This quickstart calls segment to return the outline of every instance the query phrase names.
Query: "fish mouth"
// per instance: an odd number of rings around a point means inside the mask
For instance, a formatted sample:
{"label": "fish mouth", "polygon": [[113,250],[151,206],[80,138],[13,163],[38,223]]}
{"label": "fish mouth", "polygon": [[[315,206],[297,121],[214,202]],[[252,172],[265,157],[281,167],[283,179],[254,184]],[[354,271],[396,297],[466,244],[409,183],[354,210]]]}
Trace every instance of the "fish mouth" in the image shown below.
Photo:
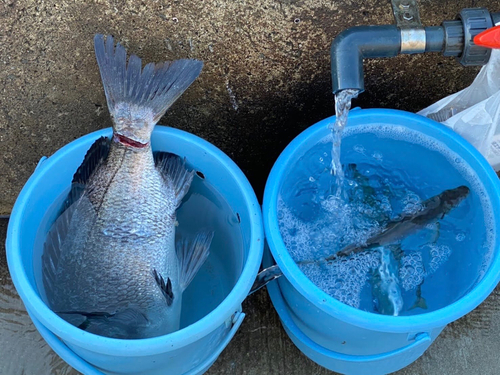
{"label": "fish mouth", "polygon": [[144,148],[148,146],[150,142],[143,143],[139,142],[121,134],[115,133],[113,136],[113,140],[122,144],[129,147],[138,148]]}

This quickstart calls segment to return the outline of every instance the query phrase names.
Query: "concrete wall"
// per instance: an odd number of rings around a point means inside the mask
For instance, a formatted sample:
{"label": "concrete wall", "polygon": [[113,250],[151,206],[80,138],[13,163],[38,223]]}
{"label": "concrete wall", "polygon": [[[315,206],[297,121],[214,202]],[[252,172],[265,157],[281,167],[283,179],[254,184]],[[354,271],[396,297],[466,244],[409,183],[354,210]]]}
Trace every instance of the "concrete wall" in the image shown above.
{"label": "concrete wall", "polygon": [[[0,7],[0,215],[9,213],[17,195],[42,155],[48,156],[73,139],[111,124],[93,51],[92,40],[95,33],[114,34],[131,52],[140,56],[146,62],[189,57],[204,60],[205,66],[200,77],[159,123],[180,128],[198,135],[218,146],[236,161],[247,175],[260,197],[268,173],[278,155],[290,140],[306,127],[334,113],[333,99],[330,88],[329,47],[332,39],[343,29],[356,25],[394,23],[389,0],[216,0],[132,1],[4,0]],[[363,107],[385,107],[416,111],[449,94],[469,85],[478,70],[473,68],[464,69],[451,58],[433,55],[403,56],[389,60],[369,61],[366,65],[366,91],[355,104]],[[447,19],[453,19],[458,11],[465,7],[485,6],[491,11],[500,11],[497,0],[421,0],[419,5],[423,25],[436,25]]]}

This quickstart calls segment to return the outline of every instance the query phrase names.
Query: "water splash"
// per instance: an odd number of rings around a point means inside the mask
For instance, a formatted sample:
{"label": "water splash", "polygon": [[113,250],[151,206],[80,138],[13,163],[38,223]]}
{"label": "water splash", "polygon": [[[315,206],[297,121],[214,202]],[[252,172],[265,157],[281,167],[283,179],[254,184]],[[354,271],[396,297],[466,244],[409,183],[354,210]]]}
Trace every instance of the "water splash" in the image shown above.
{"label": "water splash", "polygon": [[355,89],[346,89],[339,92],[335,95],[335,101],[336,121],[331,127],[333,141],[332,148],[332,152],[331,175],[335,177],[334,181],[332,183],[332,194],[333,192],[333,187],[336,186],[336,190],[335,194],[338,198],[342,196],[344,181],[344,174],[340,159],[340,153],[342,134],[343,130],[346,126],[352,99],[357,97],[359,90]]}

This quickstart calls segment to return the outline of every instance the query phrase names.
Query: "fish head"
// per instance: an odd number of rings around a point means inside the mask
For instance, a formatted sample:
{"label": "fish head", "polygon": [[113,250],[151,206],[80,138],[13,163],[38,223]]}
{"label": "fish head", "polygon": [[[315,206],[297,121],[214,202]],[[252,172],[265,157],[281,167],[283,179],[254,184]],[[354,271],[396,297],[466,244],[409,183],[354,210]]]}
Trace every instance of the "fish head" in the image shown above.
{"label": "fish head", "polygon": [[156,123],[158,120],[154,118],[153,110],[144,106],[138,106],[132,103],[126,102],[120,102],[115,105],[114,111],[110,111],[113,115],[113,128],[115,136],[122,143],[137,147],[143,147],[149,144],[152,132]]}
{"label": "fish head", "polygon": [[445,210],[450,210],[458,205],[469,195],[470,189],[466,186],[463,185],[456,188],[444,191],[441,197]]}

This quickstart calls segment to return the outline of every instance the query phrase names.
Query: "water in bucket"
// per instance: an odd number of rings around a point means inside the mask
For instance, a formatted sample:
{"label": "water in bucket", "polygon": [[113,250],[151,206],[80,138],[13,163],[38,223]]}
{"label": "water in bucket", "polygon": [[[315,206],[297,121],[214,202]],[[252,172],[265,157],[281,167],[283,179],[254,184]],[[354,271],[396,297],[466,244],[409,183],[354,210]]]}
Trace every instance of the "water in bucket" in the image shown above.
{"label": "water in bucket", "polygon": [[[400,303],[398,315],[410,315],[433,311],[453,303],[468,292],[481,278],[489,263],[494,235],[491,207],[481,182],[459,156],[446,149],[442,144],[415,131],[401,127],[373,124],[345,129],[342,141],[341,158],[345,175],[345,199],[338,199],[331,194],[331,176],[330,172],[332,136],[328,136],[304,154],[291,169],[283,184],[278,204],[280,232],[287,248],[295,261],[325,258],[353,243],[362,243],[399,215],[419,211],[422,201],[445,191],[465,184],[471,191],[460,204],[434,223],[430,223],[402,241],[380,249],[372,249],[328,263],[322,262],[300,265],[303,272],[319,287],[342,302],[367,311],[384,313]],[[380,274],[382,270],[392,276],[395,282],[392,298],[387,295],[391,288],[381,288]],[[471,258],[470,251],[477,255]]]}
{"label": "water in bucket", "polygon": [[[181,329],[197,321],[215,309],[226,297],[231,291],[238,279],[243,267],[242,260],[233,250],[243,248],[243,240],[238,215],[234,212],[221,194],[205,180],[195,175],[189,191],[177,212],[177,220],[179,224],[176,229],[176,237],[186,238],[188,236],[193,236],[202,229],[209,228],[215,232],[210,249],[210,255],[182,296]],[[35,278],[38,289],[43,299],[47,302],[42,279],[42,256],[44,243],[48,232],[52,224],[55,220],[69,191],[69,186],[51,206],[46,212],[37,233],[33,257]]]}

